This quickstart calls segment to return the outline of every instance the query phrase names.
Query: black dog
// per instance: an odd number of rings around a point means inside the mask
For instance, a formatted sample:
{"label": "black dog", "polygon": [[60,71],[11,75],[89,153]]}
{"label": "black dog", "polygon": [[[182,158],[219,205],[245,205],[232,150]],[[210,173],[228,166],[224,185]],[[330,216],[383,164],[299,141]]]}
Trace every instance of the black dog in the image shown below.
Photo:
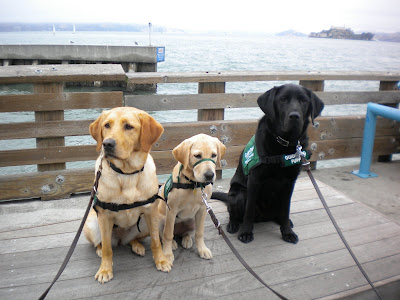
{"label": "black dog", "polygon": [[[227,227],[228,233],[236,233],[240,226],[239,239],[246,244],[253,240],[253,222],[276,221],[280,226],[283,239],[288,242],[297,243],[299,239],[292,229],[293,225],[289,218],[291,198],[295,183],[301,169],[300,157],[295,155],[296,147],[300,144],[303,150],[307,148],[308,144],[307,129],[310,119],[313,121],[321,112],[324,106],[323,102],[311,90],[298,85],[288,84],[273,88],[259,97],[257,103],[265,114],[259,122],[255,136],[252,140],[255,144],[249,144],[242,152],[237,170],[231,181],[229,193],[213,193],[212,198],[221,200],[227,204],[230,218]],[[254,159],[258,154],[259,160]]]}

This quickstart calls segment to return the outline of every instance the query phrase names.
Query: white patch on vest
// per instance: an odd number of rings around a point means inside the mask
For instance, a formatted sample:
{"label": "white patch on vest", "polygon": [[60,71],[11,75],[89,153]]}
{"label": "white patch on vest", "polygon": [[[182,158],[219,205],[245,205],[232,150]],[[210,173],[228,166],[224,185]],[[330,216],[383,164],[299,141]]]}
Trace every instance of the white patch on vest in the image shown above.
{"label": "white patch on vest", "polygon": [[244,154],[245,158],[245,163],[246,165],[253,159],[254,155],[254,146],[253,146],[249,148],[248,151]]}

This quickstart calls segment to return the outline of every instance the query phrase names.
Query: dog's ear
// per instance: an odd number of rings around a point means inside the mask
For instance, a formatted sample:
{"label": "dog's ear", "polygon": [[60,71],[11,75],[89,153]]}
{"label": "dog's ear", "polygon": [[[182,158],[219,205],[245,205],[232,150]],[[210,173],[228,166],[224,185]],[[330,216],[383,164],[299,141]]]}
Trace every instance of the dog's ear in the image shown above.
{"label": "dog's ear", "polygon": [[107,111],[103,111],[103,112],[94,122],[90,124],[89,129],[89,131],[92,137],[97,141],[97,145],[96,150],[98,151],[101,149],[103,140],[102,129],[102,125],[105,115]]}
{"label": "dog's ear", "polygon": [[280,88],[275,86],[275,87],[269,90],[260,96],[258,97],[257,102],[262,111],[271,119],[273,120],[275,116],[274,107],[274,101],[277,89]]}
{"label": "dog's ear", "polygon": [[189,140],[184,140],[184,141],[174,148],[172,152],[176,160],[182,164],[184,168],[188,168],[187,167],[189,163],[191,148],[193,144],[193,142]]}
{"label": "dog's ear", "polygon": [[225,154],[226,150],[226,147],[219,139],[215,138],[218,141],[216,142],[217,148],[217,152],[218,150],[217,156],[218,154],[217,165],[219,165],[221,168],[221,160]]}
{"label": "dog's ear", "polygon": [[140,143],[142,151],[147,152],[149,152],[152,145],[159,139],[162,134],[164,130],[163,126],[159,123],[151,116],[145,112],[139,112],[138,114],[141,124]]}
{"label": "dog's ear", "polygon": [[310,98],[311,102],[311,120],[313,125],[314,123],[314,119],[318,117],[321,113],[324,107],[324,103],[323,102],[314,92],[307,88],[303,87],[306,91]]}

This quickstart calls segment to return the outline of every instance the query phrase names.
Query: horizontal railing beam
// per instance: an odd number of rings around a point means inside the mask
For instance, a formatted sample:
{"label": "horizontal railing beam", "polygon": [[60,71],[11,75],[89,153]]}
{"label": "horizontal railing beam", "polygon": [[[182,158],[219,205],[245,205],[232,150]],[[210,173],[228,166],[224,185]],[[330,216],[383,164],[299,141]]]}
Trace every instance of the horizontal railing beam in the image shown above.
{"label": "horizontal railing beam", "polygon": [[51,111],[77,109],[86,109],[109,108],[123,105],[123,93],[119,91],[114,92],[96,92],[74,93],[62,93],[58,94],[46,93],[41,93],[18,95],[6,95],[0,96],[0,112],[40,111]]}
{"label": "horizontal railing beam", "polygon": [[66,65],[60,64],[58,65],[24,65],[4,66],[0,68],[0,84],[31,83],[81,82],[88,81],[125,81],[126,77],[125,73],[121,65],[117,64],[74,64]]}
{"label": "horizontal railing beam", "polygon": [[219,72],[157,72],[127,73],[128,83],[133,84],[166,83],[178,83],[201,82],[233,82],[256,81],[295,81],[306,80],[310,81],[333,80],[349,80],[398,81],[400,80],[400,72],[368,72],[346,71],[326,71],[324,72],[312,71],[228,71],[223,71]]}
{"label": "horizontal railing beam", "polygon": [[[206,109],[246,108],[254,107],[258,107],[257,102],[257,98],[263,93],[223,93],[215,94],[200,94],[178,95],[124,95],[125,106],[132,106],[147,111],[189,110]],[[370,102],[381,103],[400,103],[400,91],[390,91],[368,92],[315,92],[315,94],[323,100],[326,105],[351,104],[365,104]]]}

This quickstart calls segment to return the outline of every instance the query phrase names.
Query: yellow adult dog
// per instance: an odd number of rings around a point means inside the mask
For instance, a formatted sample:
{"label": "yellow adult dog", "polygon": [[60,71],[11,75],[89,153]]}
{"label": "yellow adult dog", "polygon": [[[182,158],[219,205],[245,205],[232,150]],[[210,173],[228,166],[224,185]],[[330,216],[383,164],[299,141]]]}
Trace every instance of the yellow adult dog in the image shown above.
{"label": "yellow adult dog", "polygon": [[140,235],[132,234],[136,227],[139,217],[143,215],[149,228],[151,239],[151,249],[157,269],[166,272],[171,270],[172,264],[163,253],[160,241],[157,205],[160,200],[158,196],[158,183],[154,161],[149,153],[151,147],[159,138],[163,132],[163,126],[145,112],[134,108],[126,107],[120,107],[103,112],[99,118],[90,125],[90,133],[97,142],[97,150],[103,151],[96,162],[96,173],[101,163],[102,167],[102,174],[100,178],[97,196],[94,202],[94,206],[89,215],[84,227],[84,233],[86,237],[97,249],[97,253],[101,258],[101,265],[94,278],[101,283],[108,282],[113,278],[112,259],[112,240],[116,242],[129,243],[133,251],[144,256],[144,247],[139,242]]}

